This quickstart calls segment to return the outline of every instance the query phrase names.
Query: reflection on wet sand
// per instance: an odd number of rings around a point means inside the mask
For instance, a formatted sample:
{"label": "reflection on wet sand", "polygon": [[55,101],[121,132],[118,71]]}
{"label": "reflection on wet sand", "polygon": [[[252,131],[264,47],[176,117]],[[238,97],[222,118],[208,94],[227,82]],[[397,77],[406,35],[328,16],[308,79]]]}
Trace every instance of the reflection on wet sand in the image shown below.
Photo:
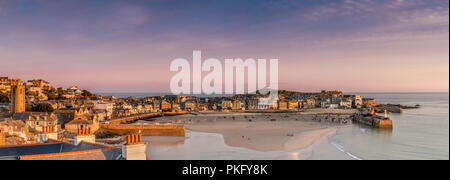
{"label": "reflection on wet sand", "polygon": [[328,137],[325,137],[321,140],[307,148],[301,150],[289,152],[285,151],[271,151],[263,152],[240,147],[232,147],[225,144],[224,141],[223,135],[214,133],[188,132],[188,134],[184,141],[178,137],[144,137],[144,141],[148,142],[147,155],[154,160],[158,160],[162,159],[167,160],[246,160],[281,160],[285,159],[290,160],[313,159],[320,159],[325,156],[328,159],[351,159],[344,153],[338,151],[328,143]]}
{"label": "reflection on wet sand", "polygon": [[185,137],[176,137],[158,136],[145,136],[147,137],[143,137],[143,140],[149,144],[147,145],[154,146],[174,146],[183,145],[185,141]]}
{"label": "reflection on wet sand", "polygon": [[378,134],[382,137],[386,139],[390,139],[392,138],[392,134],[393,130],[391,129],[376,129],[378,130]]}
{"label": "reflection on wet sand", "polygon": [[359,128],[361,132],[361,133],[365,134],[369,134],[372,136],[379,137],[385,140],[391,140],[392,138],[393,131],[395,131],[395,128],[391,129],[385,129],[373,128],[369,126],[362,124],[355,124],[358,125],[352,128]]}

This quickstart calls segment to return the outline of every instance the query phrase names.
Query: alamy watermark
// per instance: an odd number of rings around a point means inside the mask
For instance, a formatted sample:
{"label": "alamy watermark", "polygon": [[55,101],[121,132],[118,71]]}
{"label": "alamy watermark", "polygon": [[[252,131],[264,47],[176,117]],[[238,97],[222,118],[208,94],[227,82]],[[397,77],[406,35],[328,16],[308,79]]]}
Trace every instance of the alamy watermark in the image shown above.
{"label": "alamy watermark", "polygon": [[[176,95],[183,94],[204,94],[209,95],[214,94],[218,95],[223,94],[254,94],[258,89],[261,95],[266,95],[265,99],[260,99],[260,102],[272,103],[278,99],[278,59],[272,59],[268,60],[264,59],[257,59],[249,58],[244,60],[240,58],[228,59],[224,59],[224,67],[222,62],[215,58],[209,58],[202,62],[202,51],[193,51],[192,66],[192,73],[191,70],[191,64],[187,59],[181,58],[174,59],[170,65],[170,71],[177,72],[172,78],[170,84],[170,89],[172,93]],[[247,88],[245,88],[245,73],[247,70]],[[203,72],[209,72],[206,76],[202,77]],[[269,84],[267,84],[267,77],[269,77]],[[267,69],[267,63],[269,63],[269,69]]]}

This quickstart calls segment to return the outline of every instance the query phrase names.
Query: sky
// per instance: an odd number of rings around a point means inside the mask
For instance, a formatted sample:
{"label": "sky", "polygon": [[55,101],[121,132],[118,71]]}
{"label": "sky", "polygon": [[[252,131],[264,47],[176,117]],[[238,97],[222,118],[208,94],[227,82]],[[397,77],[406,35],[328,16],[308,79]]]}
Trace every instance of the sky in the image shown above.
{"label": "sky", "polygon": [[24,79],[45,79],[57,87],[67,87],[74,85],[96,92],[168,92],[170,80],[175,73],[169,70],[171,61],[177,58],[192,59],[192,50],[202,50],[203,59],[216,58],[222,60],[226,58],[252,58],[279,59],[279,88],[299,91],[340,90],[348,92],[448,92],[449,84],[449,0],[256,0],[178,0],[150,0],[146,1],[126,0],[0,0],[0,76]]}

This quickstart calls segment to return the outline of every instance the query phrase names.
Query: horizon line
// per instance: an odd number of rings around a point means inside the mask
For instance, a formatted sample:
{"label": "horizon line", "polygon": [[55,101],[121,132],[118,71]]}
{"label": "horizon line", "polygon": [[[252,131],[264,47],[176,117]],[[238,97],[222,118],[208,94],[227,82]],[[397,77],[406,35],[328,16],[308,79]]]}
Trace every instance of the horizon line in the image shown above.
{"label": "horizon line", "polygon": [[[449,93],[449,91],[340,91],[345,94],[346,93]],[[155,92],[135,91],[119,91],[115,92],[107,91],[94,91],[92,92],[96,94],[99,93],[138,93],[142,94],[146,93],[163,94],[173,94],[170,92]],[[317,93],[321,91],[305,91],[289,90],[285,90],[287,91],[291,91],[303,93]],[[234,94],[209,94],[212,95],[236,95]],[[186,95],[207,95],[202,93],[203,94],[183,94]],[[249,93],[244,93],[247,94]]]}

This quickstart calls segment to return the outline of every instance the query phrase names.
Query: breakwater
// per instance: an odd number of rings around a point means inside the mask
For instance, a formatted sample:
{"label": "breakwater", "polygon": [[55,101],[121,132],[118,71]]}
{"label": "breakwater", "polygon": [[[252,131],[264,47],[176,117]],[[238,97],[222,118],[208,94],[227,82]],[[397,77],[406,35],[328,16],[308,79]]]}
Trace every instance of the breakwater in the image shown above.
{"label": "breakwater", "polygon": [[112,119],[106,122],[99,125],[100,129],[108,131],[113,133],[128,134],[137,134],[139,133],[145,136],[185,136],[185,128],[183,125],[167,124],[129,124],[136,121],[155,117],[166,116],[171,116],[187,114],[187,111],[182,111],[178,112],[159,112],[140,114]]}
{"label": "breakwater", "polygon": [[180,111],[178,112],[155,112],[149,113],[139,114],[128,116],[115,118],[107,121],[106,120],[105,124],[127,124],[132,123],[138,120],[141,120],[155,117],[166,116],[171,116],[187,114],[189,112],[185,111]]}
{"label": "breakwater", "polygon": [[185,127],[181,125],[169,124],[101,124],[100,127],[102,129],[110,132],[124,134],[141,134],[145,136],[185,136]]}
{"label": "breakwater", "polygon": [[373,115],[365,116],[361,115],[357,115],[354,117],[354,121],[377,128],[393,129],[393,124],[391,119],[390,118],[386,118],[379,116]]}

